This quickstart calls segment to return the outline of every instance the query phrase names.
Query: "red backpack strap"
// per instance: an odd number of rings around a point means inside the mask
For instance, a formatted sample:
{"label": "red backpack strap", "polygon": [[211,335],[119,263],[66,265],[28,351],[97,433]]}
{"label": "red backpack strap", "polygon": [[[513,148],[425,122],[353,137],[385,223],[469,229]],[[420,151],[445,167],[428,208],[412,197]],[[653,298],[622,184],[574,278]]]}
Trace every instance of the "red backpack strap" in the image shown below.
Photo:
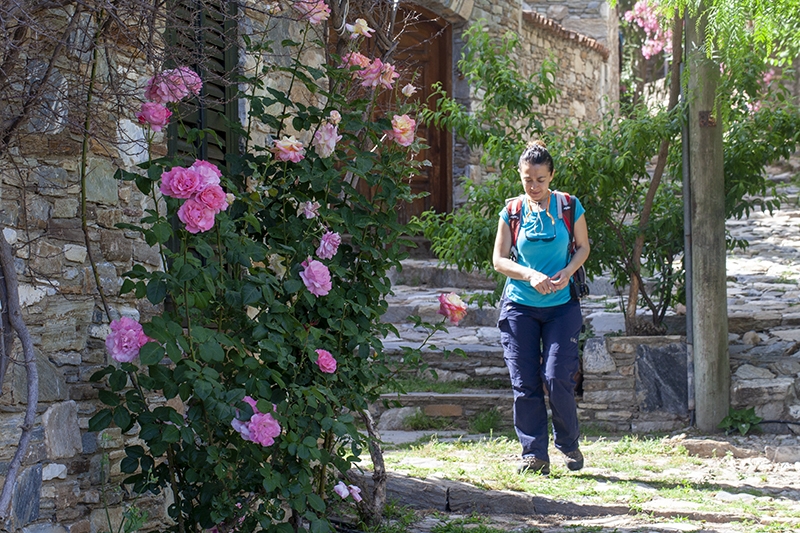
{"label": "red backpack strap", "polygon": [[522,196],[506,200],[506,209],[508,216],[512,241],[511,246],[513,255],[516,255],[516,247],[521,221]]}
{"label": "red backpack strap", "polygon": [[563,220],[570,236],[570,241],[572,241],[573,235],[572,228],[574,220],[574,211],[575,207],[574,200],[569,194],[558,191],[554,191],[557,198],[558,206],[558,218]]}

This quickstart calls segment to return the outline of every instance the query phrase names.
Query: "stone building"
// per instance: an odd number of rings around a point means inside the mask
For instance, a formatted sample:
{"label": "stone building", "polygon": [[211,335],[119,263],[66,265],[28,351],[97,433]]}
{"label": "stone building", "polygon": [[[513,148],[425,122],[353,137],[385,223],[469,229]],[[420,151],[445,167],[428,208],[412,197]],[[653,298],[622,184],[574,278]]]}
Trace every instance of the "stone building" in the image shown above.
{"label": "stone building", "polygon": [[[78,16],[70,6],[45,13],[49,29],[63,30],[68,37],[66,51],[44,78],[48,66],[35,56],[19,58],[24,67],[18,85],[35,87],[37,79],[45,79],[43,92],[16,140],[0,139],[0,222],[6,240],[14,247],[23,316],[33,338],[39,377],[39,406],[32,438],[13,492],[9,529],[29,533],[92,533],[108,530],[107,514],[118,525],[124,511],[123,496],[117,485],[124,445],[137,442],[137,436],[110,429],[98,434],[88,432],[88,419],[99,410],[98,389],[88,378],[109,361],[103,342],[109,331],[104,305],[112,316],[150,317],[156,310],[144,300],[118,296],[123,274],[138,262],[152,269],[161,268],[160,256],[134,232],[115,227],[120,222],[137,223],[150,203],[128,182],[115,179],[116,169],[129,169],[146,158],[146,143],[129,107],[103,106],[103,120],[92,138],[82,137],[80,125],[87,101],[86,66],[92,58],[83,46],[93,35],[92,19]],[[514,31],[521,36],[520,70],[531,73],[541,59],[552,53],[561,67],[556,83],[562,91],[560,100],[544,111],[550,125],[566,120],[594,121],[617,95],[618,61],[611,37],[617,32],[613,11],[589,1],[583,10],[570,4],[543,11],[512,0],[425,0],[406,9],[419,10],[427,20],[413,40],[426,43],[422,50],[407,45],[406,59],[417,60],[423,70],[422,83],[428,87],[438,80],[464,103],[474,102],[476,97],[453,68],[463,46],[461,36],[467,24],[483,19],[492,32]],[[449,132],[430,132],[432,170],[414,185],[432,194],[407,212],[408,217],[430,208],[445,212],[458,205],[459,176],[480,176],[481,170]],[[0,482],[4,482],[19,439],[27,398],[25,367],[15,362],[9,366],[0,394]],[[140,92],[153,67],[147,60],[149,51],[137,55],[137,43],[119,40],[120,57],[102,57],[93,76],[115,78],[130,97]],[[211,105],[194,118],[204,125],[215,127],[228,150],[238,145],[225,127],[222,117],[239,117],[239,104],[224,94],[233,88],[219,85],[219,105]],[[145,498],[137,503],[149,513],[148,529],[156,526],[167,517],[163,498]],[[248,62],[247,56],[223,48],[218,63],[221,74]],[[156,140],[153,149],[160,154],[179,151],[181,142],[174,130]],[[205,145],[203,158],[220,161],[224,154],[213,145]],[[4,118],[16,109],[8,99],[0,107]],[[220,34],[235,30],[228,21],[218,22]],[[16,361],[22,360],[18,341],[12,353]],[[578,32],[591,26],[591,37]]]}

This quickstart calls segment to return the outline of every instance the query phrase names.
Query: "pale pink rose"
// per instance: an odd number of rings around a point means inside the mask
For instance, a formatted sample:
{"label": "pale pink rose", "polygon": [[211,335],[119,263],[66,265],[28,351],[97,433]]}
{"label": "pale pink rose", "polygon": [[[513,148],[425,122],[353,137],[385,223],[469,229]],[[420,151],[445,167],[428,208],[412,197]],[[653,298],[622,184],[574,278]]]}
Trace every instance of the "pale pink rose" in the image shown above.
{"label": "pale pink rose", "polygon": [[402,146],[410,146],[414,141],[416,121],[405,114],[403,115],[394,115],[392,122],[392,130],[385,130],[386,135]]}
{"label": "pale pink rose", "polygon": [[193,170],[181,167],[175,167],[170,170],[162,173],[160,189],[161,193],[168,197],[188,199],[201,189],[203,182],[202,176]]}
{"label": "pale pink rose", "polygon": [[346,499],[350,494],[347,486],[343,481],[339,481],[333,488],[334,492],[342,499]]}
{"label": "pale pink rose", "polygon": [[319,245],[316,251],[317,256],[322,259],[330,259],[334,257],[338,250],[338,248],[341,243],[341,237],[338,233],[327,231],[322,237]]}
{"label": "pale pink rose", "polygon": [[309,258],[300,265],[305,269],[300,272],[300,276],[306,287],[314,296],[325,296],[330,292],[332,285],[330,273],[328,269],[325,265],[318,261]]}
{"label": "pale pink rose", "polygon": [[178,218],[185,224],[186,230],[193,234],[208,231],[214,226],[215,220],[215,211],[193,198],[190,198],[183,203],[178,210]]}
{"label": "pale pink rose", "polygon": [[145,88],[145,98],[155,103],[164,104],[172,102],[178,102],[190,94],[198,95],[202,87],[202,82],[199,76],[193,71],[187,67],[179,67],[175,69],[166,70],[149,79]]}
{"label": "pale pink rose", "polygon": [[322,349],[318,349],[314,351],[316,351],[318,358],[316,362],[321,372],[326,373],[334,373],[337,367],[337,363],[335,359],[329,351]]}
{"label": "pale pink rose", "polygon": [[234,417],[231,423],[231,425],[235,431],[237,431],[241,436],[243,440],[247,441],[251,441],[251,437],[249,427],[249,422],[239,420],[238,418]]}
{"label": "pale pink rose", "polygon": [[313,24],[318,24],[328,19],[330,15],[330,9],[326,3],[322,0],[296,0],[293,5],[294,8],[302,14],[302,18]]}
{"label": "pale pink rose", "polygon": [[451,292],[447,294],[441,294],[438,298],[440,305],[438,313],[445,316],[449,320],[451,324],[456,325],[464,318],[467,313],[467,306],[456,293]]}
{"label": "pale pink rose", "polygon": [[218,185],[211,185],[204,189],[195,196],[195,199],[201,204],[212,210],[216,214],[228,208],[227,196],[223,189]]}
{"label": "pale pink rose", "polygon": [[316,217],[319,215],[318,211],[321,206],[318,201],[310,202],[312,201],[307,201],[299,205],[297,212],[298,216],[305,216],[306,219],[311,219]]}
{"label": "pale pink rose", "polygon": [[333,109],[330,113],[328,121],[332,124],[338,126],[341,120],[341,115],[338,111],[334,110]]}
{"label": "pale pink rose", "polygon": [[339,68],[349,68],[354,66],[358,66],[362,69],[368,67],[371,63],[368,57],[358,52],[349,52],[342,57],[342,63]]}
{"label": "pale pink rose", "polygon": [[363,498],[361,496],[361,489],[358,487],[354,485],[349,485],[348,488],[350,494],[356,502],[361,502]]}
{"label": "pale pink rose", "polygon": [[305,151],[301,142],[297,140],[294,136],[285,136],[282,140],[274,142],[273,152],[278,160],[283,161],[290,161],[296,163],[303,159]]}
{"label": "pale pink rose", "polygon": [[406,97],[410,97],[417,92],[417,88],[411,84],[409,83],[401,90],[402,94],[406,96]]}
{"label": "pale pink rose", "polygon": [[355,39],[361,36],[367,37],[367,38],[371,37],[374,30],[369,27],[365,19],[361,18],[357,18],[354,24],[346,24],[345,27],[347,31],[351,33],[350,39]]}
{"label": "pale pink rose", "polygon": [[191,69],[184,66],[182,66],[175,69],[170,73],[173,80],[180,80],[180,82],[184,84],[189,93],[196,96],[199,95],[202,89],[202,81],[199,75]]}
{"label": "pale pink rose", "polygon": [[329,157],[334,151],[337,142],[342,139],[342,135],[338,135],[338,130],[336,125],[330,123],[326,123],[321,125],[319,129],[315,132],[312,144],[320,157],[325,158]]}
{"label": "pale pink rose", "polygon": [[127,317],[122,317],[118,320],[112,321],[110,324],[111,333],[106,337],[106,347],[113,360],[120,362],[132,362],[139,354],[140,348],[153,340],[144,334],[142,326],[137,321]]}
{"label": "pale pink rose", "polygon": [[274,442],[274,438],[280,435],[281,427],[277,420],[276,421],[270,413],[259,413],[253,415],[248,423],[249,435],[251,441],[264,446],[271,446]]}
{"label": "pale pink rose", "polygon": [[365,87],[376,87],[382,83],[383,62],[379,58],[375,58],[368,66],[355,73],[357,78],[361,80],[361,85]]}
{"label": "pale pink rose", "polygon": [[215,164],[202,160],[196,160],[189,169],[199,174],[201,178],[201,183],[199,187],[200,190],[212,185],[219,185],[222,174],[219,168]]}
{"label": "pale pink rose", "polygon": [[172,113],[168,108],[161,104],[153,102],[143,102],[140,112],[136,116],[140,124],[148,124],[153,131],[161,131],[162,128],[168,125]]}
{"label": "pale pink rose", "polygon": [[399,77],[399,75],[396,71],[394,66],[389,63],[384,63],[381,70],[380,83],[383,87],[387,89],[391,89],[393,85],[395,79]]}
{"label": "pale pink rose", "polygon": [[232,193],[227,193],[226,198],[226,200],[229,206],[234,204],[236,198],[234,194]]}

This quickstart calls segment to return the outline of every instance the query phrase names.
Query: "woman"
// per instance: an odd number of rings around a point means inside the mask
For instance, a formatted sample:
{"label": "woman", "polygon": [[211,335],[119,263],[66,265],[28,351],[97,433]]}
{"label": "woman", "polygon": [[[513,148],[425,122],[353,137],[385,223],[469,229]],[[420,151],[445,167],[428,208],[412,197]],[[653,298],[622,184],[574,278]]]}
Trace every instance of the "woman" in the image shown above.
{"label": "woman", "polygon": [[[583,206],[574,198],[574,254],[569,258],[569,233],[559,201],[564,195],[549,190],[554,174],[553,160],[542,141],[532,141],[519,158],[519,171],[524,192],[519,212],[518,239],[512,239],[510,220],[515,214],[510,211],[513,200],[501,211],[493,254],[494,269],[508,277],[502,301],[499,322],[505,361],[509,370],[514,396],[514,425],[522,447],[522,459],[518,472],[534,471],[545,475],[549,474],[547,411],[544,398],[543,382],[547,388],[551,410],[555,447],[564,454],[567,467],[571,470],[580,470],[585,462],[579,447],[579,431],[574,393],[575,383],[574,377],[579,368],[578,339],[582,324],[582,319],[579,301],[571,296],[569,285],[571,276],[587,259],[590,248]],[[516,240],[515,260],[510,258],[513,240]]]}

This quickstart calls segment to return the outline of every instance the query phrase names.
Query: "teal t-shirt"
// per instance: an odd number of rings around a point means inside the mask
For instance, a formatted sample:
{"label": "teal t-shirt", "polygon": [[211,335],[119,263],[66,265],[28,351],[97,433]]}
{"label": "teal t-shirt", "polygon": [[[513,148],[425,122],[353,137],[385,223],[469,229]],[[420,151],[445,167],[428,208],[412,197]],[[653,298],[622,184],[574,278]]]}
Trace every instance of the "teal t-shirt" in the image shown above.
{"label": "teal t-shirt", "polygon": [[[517,242],[517,263],[532,268],[548,276],[553,276],[568,264],[569,232],[563,219],[558,218],[558,200],[555,193],[551,192],[548,210],[553,220],[543,211],[539,213],[529,213],[528,202],[522,201],[520,230]],[[568,284],[564,289],[551,294],[543,295],[531,286],[529,282],[508,278],[505,293],[506,297],[517,303],[534,307],[551,307],[567,303],[571,298]],[[579,200],[575,197],[575,222],[583,215],[585,210]],[[498,216],[507,224],[509,224],[508,210],[504,207]]]}

